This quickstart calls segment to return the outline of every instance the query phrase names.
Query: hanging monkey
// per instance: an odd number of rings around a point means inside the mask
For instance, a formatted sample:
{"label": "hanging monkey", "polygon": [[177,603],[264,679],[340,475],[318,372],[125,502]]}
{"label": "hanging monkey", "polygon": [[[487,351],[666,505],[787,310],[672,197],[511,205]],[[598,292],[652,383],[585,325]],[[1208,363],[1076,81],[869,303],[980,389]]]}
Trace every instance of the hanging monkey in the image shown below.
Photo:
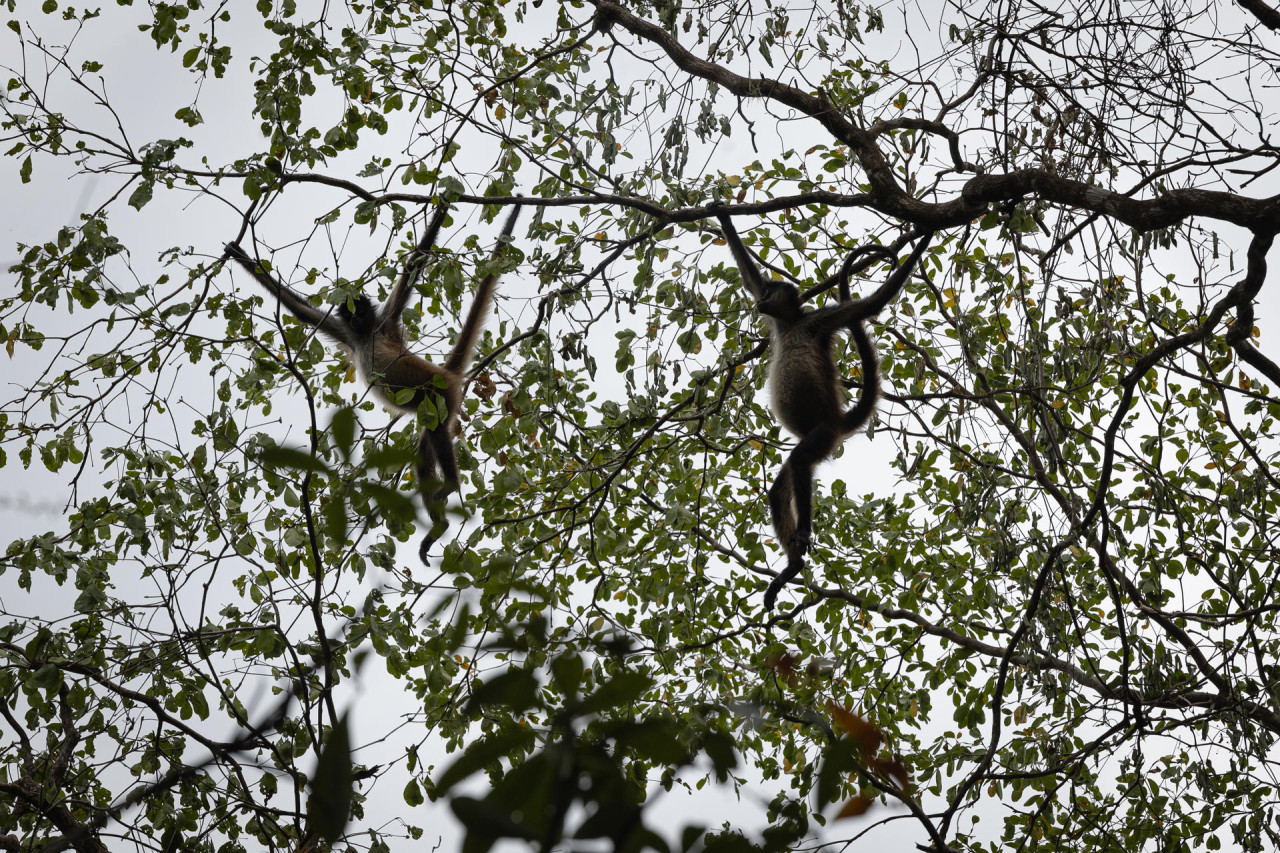
{"label": "hanging monkey", "polygon": [[[769,325],[772,351],[769,378],[774,412],[782,425],[799,439],[769,491],[769,506],[775,534],[788,559],[786,568],[769,584],[764,597],[765,610],[771,611],[781,589],[803,569],[803,557],[811,547],[813,469],[832,454],[844,438],[862,428],[873,414],[879,391],[879,367],[876,350],[862,323],[887,306],[903,287],[929,243],[932,231],[921,236],[906,261],[870,296],[855,300],[849,297],[850,263],[844,263],[839,278],[840,302],[805,311],[796,284],[765,279],[739,237],[729,215],[718,204],[713,206],[743,281]],[[832,352],[834,335],[846,328],[859,353],[862,371],[862,394],[853,406],[845,410],[845,391],[838,374]]]}
{"label": "hanging monkey", "polygon": [[[433,427],[423,429],[417,444],[416,475],[432,527],[423,538],[418,555],[425,566],[429,549],[448,526],[444,508],[448,494],[459,487],[459,475],[453,439],[460,431],[459,419],[466,368],[473,353],[498,280],[498,272],[490,272],[479,285],[453,348],[442,365],[433,364],[408,350],[400,320],[428,254],[450,209],[442,202],[415,249],[410,253],[385,305],[378,306],[365,294],[326,312],[315,307],[311,302],[282,283],[234,242],[226,244],[225,255],[239,263],[298,320],[317,329],[338,344],[381,403],[393,413],[415,415],[430,392],[443,397],[446,415]],[[516,205],[507,218],[494,257],[512,233],[520,208]],[[401,397],[405,390],[413,392],[406,400]]]}

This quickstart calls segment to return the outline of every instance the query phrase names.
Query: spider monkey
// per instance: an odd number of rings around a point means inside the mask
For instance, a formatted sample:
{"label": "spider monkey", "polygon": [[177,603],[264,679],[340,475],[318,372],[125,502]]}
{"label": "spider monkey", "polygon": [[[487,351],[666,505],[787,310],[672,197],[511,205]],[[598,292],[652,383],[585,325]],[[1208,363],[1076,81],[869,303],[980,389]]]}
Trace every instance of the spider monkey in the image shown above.
{"label": "spider monkey", "polygon": [[[769,323],[773,352],[769,371],[773,409],[781,424],[800,439],[783,466],[769,492],[769,504],[774,531],[788,559],[787,567],[769,584],[764,597],[765,610],[772,611],[779,591],[803,569],[803,557],[811,547],[813,468],[833,453],[843,439],[863,427],[874,411],[879,391],[879,367],[876,350],[862,322],[886,307],[904,285],[931,240],[932,231],[921,236],[906,261],[871,295],[854,301],[848,294],[852,264],[846,261],[838,275],[840,302],[806,311],[796,284],[765,279],[740,239],[729,215],[721,210],[715,211],[744,283]],[[860,356],[863,380],[861,395],[855,404],[846,411],[844,387],[839,378],[832,352],[834,335],[847,328]]]}
{"label": "spider monkey", "polygon": [[[444,508],[448,494],[459,487],[459,475],[453,439],[460,431],[459,419],[466,368],[476,345],[499,275],[493,271],[480,282],[454,347],[442,365],[433,364],[408,350],[400,320],[422,268],[449,211],[449,205],[442,203],[400,273],[385,304],[379,307],[365,294],[326,313],[276,279],[235,242],[226,244],[225,255],[239,263],[295,317],[336,341],[383,406],[397,414],[416,414],[430,391],[443,397],[446,415],[434,426],[424,428],[417,443],[416,476],[432,526],[422,540],[418,558],[427,566],[427,552],[448,526]],[[520,209],[517,205],[507,218],[500,236],[510,238]],[[406,400],[401,392],[413,392]]]}

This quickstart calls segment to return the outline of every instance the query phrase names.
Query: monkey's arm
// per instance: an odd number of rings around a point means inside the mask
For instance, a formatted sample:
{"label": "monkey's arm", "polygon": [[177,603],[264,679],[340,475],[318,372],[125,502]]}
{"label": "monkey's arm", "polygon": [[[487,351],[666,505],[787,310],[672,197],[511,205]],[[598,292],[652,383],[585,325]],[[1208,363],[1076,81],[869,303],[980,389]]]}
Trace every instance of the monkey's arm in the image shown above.
{"label": "monkey's arm", "polygon": [[280,282],[272,275],[264,270],[259,261],[246,254],[237,242],[227,243],[225,249],[227,256],[236,261],[253,276],[255,280],[275,296],[284,307],[300,321],[316,328],[340,341],[346,341],[345,330],[339,322],[328,314],[319,310],[307,300]]}
{"label": "monkey's arm", "polygon": [[[521,204],[517,203],[513,207],[505,223],[500,237],[511,237],[514,227],[521,209]],[[495,248],[495,257],[497,252]]]}
{"label": "monkey's arm", "polygon": [[[896,297],[906,283],[929,244],[933,232],[928,232],[918,240],[907,260],[891,273],[887,280],[869,296],[855,300],[844,299],[834,305],[825,306],[808,313],[806,320],[814,329],[823,332],[834,332],[854,325],[879,313]],[[841,291],[842,297],[848,294],[847,282],[842,282]]]}
{"label": "monkey's arm", "polygon": [[406,259],[405,264],[393,287],[387,303],[386,315],[397,323],[406,306],[425,261],[426,254],[434,245],[450,209],[447,203],[442,201],[422,237],[415,248]]}
{"label": "monkey's arm", "polygon": [[[499,276],[498,272],[490,272],[481,282],[477,289],[468,313],[459,330],[455,344],[444,364],[446,370],[456,372],[464,370],[474,351],[484,319],[489,310]],[[506,220],[501,236],[505,238],[511,235],[521,207],[517,205],[513,209]],[[501,239],[491,258],[496,259],[503,246]]]}
{"label": "monkey's arm", "polygon": [[758,268],[740,238],[729,216],[722,212],[717,212],[724,237],[729,246],[740,271],[744,284],[758,303],[768,295],[768,288]]}

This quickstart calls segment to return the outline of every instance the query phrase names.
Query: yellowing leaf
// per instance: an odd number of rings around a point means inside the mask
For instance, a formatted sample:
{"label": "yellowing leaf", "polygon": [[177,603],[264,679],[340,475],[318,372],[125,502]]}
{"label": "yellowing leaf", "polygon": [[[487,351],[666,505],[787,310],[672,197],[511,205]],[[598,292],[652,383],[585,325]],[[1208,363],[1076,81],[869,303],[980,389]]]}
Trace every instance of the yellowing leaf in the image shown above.
{"label": "yellowing leaf", "polygon": [[864,796],[859,796],[847,801],[835,817],[837,820],[850,818],[859,816],[865,813],[874,802],[869,798]]}
{"label": "yellowing leaf", "polygon": [[874,755],[879,748],[883,738],[882,732],[876,727],[852,712],[833,702],[828,702],[827,707],[828,711],[832,716],[836,726],[846,732],[857,745],[861,753],[867,757]]}

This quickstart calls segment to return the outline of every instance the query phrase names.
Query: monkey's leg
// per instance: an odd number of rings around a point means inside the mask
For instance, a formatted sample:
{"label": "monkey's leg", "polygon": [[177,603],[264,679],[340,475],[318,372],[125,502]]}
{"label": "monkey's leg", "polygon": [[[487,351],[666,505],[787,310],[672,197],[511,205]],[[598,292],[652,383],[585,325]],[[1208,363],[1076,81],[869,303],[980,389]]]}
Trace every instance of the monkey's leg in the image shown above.
{"label": "monkey's leg", "polygon": [[460,476],[457,464],[456,453],[453,439],[446,425],[443,424],[429,434],[435,450],[437,463],[440,473],[441,484],[435,493],[435,499],[442,501],[451,493],[459,489]]}
{"label": "monkey's leg", "polygon": [[431,528],[422,539],[422,543],[417,550],[417,556],[424,566],[428,565],[426,554],[448,525],[444,518],[444,501],[436,501],[436,494],[439,490],[440,477],[438,473],[440,464],[438,449],[440,444],[434,440],[435,430],[424,429],[417,439],[417,490],[422,497],[422,504],[431,520]]}
{"label": "monkey's leg", "polygon": [[789,461],[784,463],[768,493],[769,504],[772,524],[780,546],[786,549],[796,527],[793,500],[792,478]]}
{"label": "monkey's leg", "polygon": [[773,526],[780,545],[788,557],[787,567],[769,584],[764,595],[764,604],[766,611],[772,611],[778,594],[787,583],[799,574],[803,567],[803,556],[797,553],[791,544],[791,540],[796,531],[793,483],[790,460],[784,464],[769,491],[769,503]]}
{"label": "monkey's leg", "polygon": [[[439,436],[444,431],[438,427],[437,430],[423,430],[417,445],[418,461],[416,468],[419,490],[432,525],[428,533],[424,535],[419,551],[420,560],[424,565],[428,564],[427,555],[430,548],[448,526],[444,510],[445,500],[449,490],[447,486],[447,474],[443,475],[445,482],[437,472],[443,472],[446,465],[450,466],[455,479],[457,475],[452,443],[447,435]],[[447,463],[441,453],[442,444],[448,456]]]}
{"label": "monkey's leg", "polygon": [[807,553],[811,546],[812,514],[813,470],[816,464],[831,454],[839,440],[839,432],[831,426],[821,425],[807,433],[793,450],[784,467],[784,471],[789,471],[795,512],[795,529],[785,546],[798,557]]}

